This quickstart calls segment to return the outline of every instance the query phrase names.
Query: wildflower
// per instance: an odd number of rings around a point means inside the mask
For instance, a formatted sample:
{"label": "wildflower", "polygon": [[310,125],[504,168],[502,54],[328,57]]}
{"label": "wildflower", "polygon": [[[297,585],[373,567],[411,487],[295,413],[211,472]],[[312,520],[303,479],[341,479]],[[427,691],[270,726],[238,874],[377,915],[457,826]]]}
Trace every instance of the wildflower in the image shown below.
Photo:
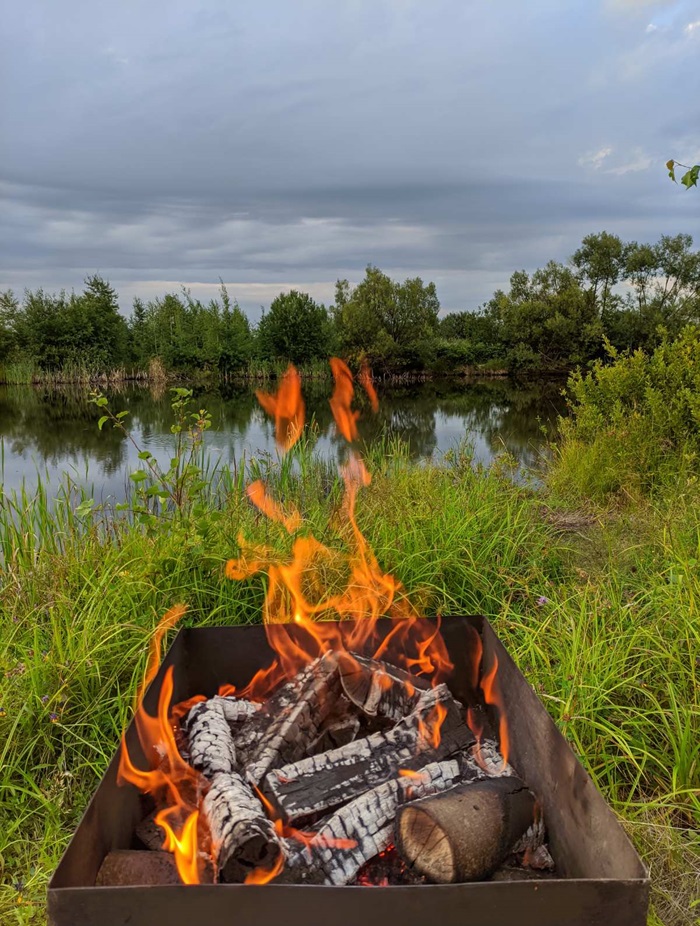
{"label": "wildflower", "polygon": [[44,705],[45,704],[49,701],[49,696],[46,694],[45,694],[41,696],[41,701]]}
{"label": "wildflower", "polygon": [[52,723],[56,723],[59,719],[59,715],[54,712],[49,713],[49,718]]}
{"label": "wildflower", "polygon": [[541,607],[549,603],[549,599],[548,598],[544,596],[540,596],[536,601],[537,605]]}
{"label": "wildflower", "polygon": [[7,716],[7,713],[4,707],[0,707],[0,718],[3,718]]}

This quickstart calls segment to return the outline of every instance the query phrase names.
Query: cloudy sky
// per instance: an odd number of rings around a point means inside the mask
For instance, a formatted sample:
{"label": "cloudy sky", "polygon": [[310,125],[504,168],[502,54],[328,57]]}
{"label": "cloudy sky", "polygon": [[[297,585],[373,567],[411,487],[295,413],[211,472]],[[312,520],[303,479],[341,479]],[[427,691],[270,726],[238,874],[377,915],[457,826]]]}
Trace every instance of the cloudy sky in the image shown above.
{"label": "cloudy sky", "polygon": [[566,259],[586,233],[606,229],[641,240],[686,230],[700,239],[700,193],[673,187],[662,165],[670,156],[693,164],[700,159],[700,0],[157,0],[26,0],[5,4],[0,39],[0,288],[78,288],[87,273],[99,271],[117,287],[126,312],[134,295],[152,296],[187,283],[198,296],[213,294],[220,276],[252,316],[281,289],[296,286],[330,302],[336,277],[359,280],[370,261],[398,278],[416,274],[436,281],[444,310],[474,309],[517,268],[534,269],[550,258]]}

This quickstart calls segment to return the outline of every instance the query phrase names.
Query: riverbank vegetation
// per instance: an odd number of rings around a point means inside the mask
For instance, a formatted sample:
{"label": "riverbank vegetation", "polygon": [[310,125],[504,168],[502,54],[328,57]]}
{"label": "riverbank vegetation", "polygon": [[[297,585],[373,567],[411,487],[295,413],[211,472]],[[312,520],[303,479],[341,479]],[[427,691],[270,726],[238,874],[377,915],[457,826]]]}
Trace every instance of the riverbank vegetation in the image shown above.
{"label": "riverbank vegetation", "polygon": [[133,378],[153,380],[175,374],[257,379],[277,375],[290,361],[313,371],[329,354],[338,353],[356,366],[368,361],[377,376],[436,375],[470,372],[562,373],[605,356],[605,342],[617,350],[652,350],[665,335],[676,336],[686,323],[700,323],[700,256],[689,235],[664,236],[655,244],[622,241],[606,232],[587,236],[566,265],[552,261],[531,275],[519,270],[511,276],[508,291],[498,291],[478,309],[441,315],[436,286],[414,277],[398,283],[371,265],[356,287],[344,279],[337,282],[334,304],[327,307],[298,291],[279,294],[254,326],[222,284],[219,297],[204,304],[185,289],[146,301],[136,298],[128,321],[120,312],[116,290],[99,276],[87,277],[83,293],[26,291],[21,299],[10,291],[0,294],[0,381],[16,383],[39,381],[118,381]]}
{"label": "riverbank vegetation", "polygon": [[[654,354],[615,358],[570,381],[571,414],[539,490],[512,483],[507,457],[488,469],[477,469],[466,445],[431,466],[414,466],[400,444],[375,445],[367,454],[374,481],[359,497],[359,520],[383,567],[397,574],[412,598],[426,613],[485,613],[628,830],[653,873],[653,926],[684,926],[696,920],[700,858],[700,498],[698,471],[700,340],[697,331],[687,330],[676,342],[664,341]],[[0,512],[1,589],[0,688],[0,869],[0,913],[3,923],[43,923],[45,883],[118,743],[143,668],[147,643],[160,614],[176,601],[187,603],[189,625],[248,623],[260,619],[263,589],[260,580],[233,585],[223,577],[224,562],[236,552],[239,533],[289,554],[289,537],[253,510],[243,494],[247,478],[264,476],[276,496],[304,511],[304,527],[333,548],[350,541],[341,505],[342,488],[333,464],[313,456],[313,427],[287,458],[251,460],[249,473],[227,467],[201,472],[200,441],[206,441],[206,415],[189,418],[188,393],[173,395],[180,430],[172,472],[152,473],[145,458],[124,512],[103,511],[67,480],[61,487],[42,485],[34,496],[3,497]],[[99,394],[94,394],[106,438],[116,422]]]}

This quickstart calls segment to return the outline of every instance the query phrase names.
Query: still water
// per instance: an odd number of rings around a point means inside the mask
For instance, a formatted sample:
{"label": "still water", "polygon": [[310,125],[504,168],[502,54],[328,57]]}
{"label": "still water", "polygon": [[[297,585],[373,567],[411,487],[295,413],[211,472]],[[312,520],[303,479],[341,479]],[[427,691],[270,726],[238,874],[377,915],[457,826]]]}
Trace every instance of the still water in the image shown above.
{"label": "still water", "polygon": [[[505,450],[525,469],[536,466],[547,438],[553,434],[557,416],[565,411],[559,382],[517,384],[503,380],[462,382],[444,381],[411,386],[379,388],[380,410],[376,416],[367,410],[360,422],[361,439],[369,443],[383,436],[404,440],[414,460],[433,459],[467,439],[472,446],[475,462],[487,464]],[[37,472],[54,487],[66,470],[98,501],[123,499],[130,472],[139,467],[138,448],[108,424],[101,432],[96,425],[101,413],[89,402],[87,389],[53,389],[0,386],[0,480],[5,492],[36,484]],[[275,452],[273,425],[257,404],[254,388],[219,387],[212,391],[196,390],[196,408],[207,407],[214,421],[205,441],[212,459],[238,464],[255,454]],[[107,392],[113,411],[129,410],[126,424],[140,449],[148,449],[167,469],[174,438],[169,429],[173,421],[168,388],[127,387]],[[340,451],[328,404],[331,385],[312,383],[305,391],[308,418],[313,414],[320,434],[315,452],[331,456]]]}

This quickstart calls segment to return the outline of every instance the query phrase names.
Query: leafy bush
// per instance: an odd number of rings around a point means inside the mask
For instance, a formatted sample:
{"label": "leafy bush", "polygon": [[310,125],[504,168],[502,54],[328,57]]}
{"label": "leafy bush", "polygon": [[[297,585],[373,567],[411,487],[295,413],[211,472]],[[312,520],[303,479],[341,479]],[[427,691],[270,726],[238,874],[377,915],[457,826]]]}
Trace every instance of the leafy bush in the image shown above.
{"label": "leafy bush", "polygon": [[588,374],[576,373],[570,377],[568,387],[571,417],[561,422],[562,440],[558,453],[559,468],[555,470],[555,483],[562,481],[557,475],[570,477],[583,493],[594,497],[636,488],[646,493],[656,485],[696,471],[700,455],[700,328],[690,325],[673,341],[665,337],[650,356],[641,351],[620,355],[608,345],[612,364],[597,360]]}

